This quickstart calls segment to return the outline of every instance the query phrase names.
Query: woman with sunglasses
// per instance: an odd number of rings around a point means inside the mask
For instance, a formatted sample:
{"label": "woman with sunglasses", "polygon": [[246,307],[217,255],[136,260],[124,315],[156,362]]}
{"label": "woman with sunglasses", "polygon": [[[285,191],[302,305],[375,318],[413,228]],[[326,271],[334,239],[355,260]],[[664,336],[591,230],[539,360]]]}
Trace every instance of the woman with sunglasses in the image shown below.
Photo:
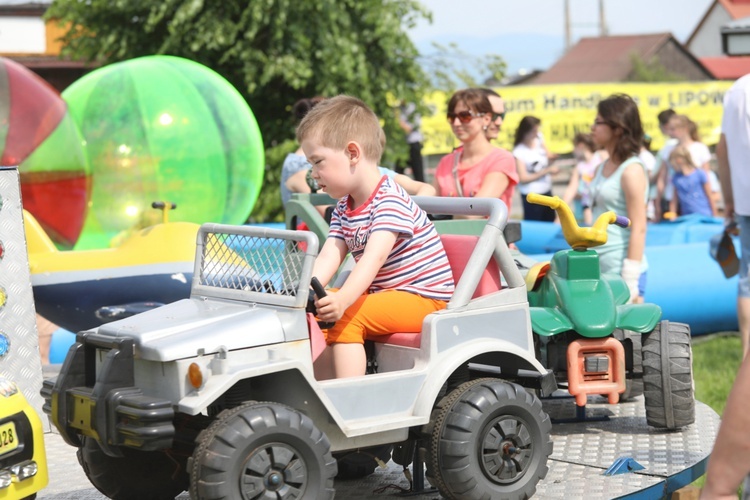
{"label": "woman with sunglasses", "polygon": [[617,94],[598,102],[598,113],[591,129],[594,142],[609,152],[609,158],[598,167],[590,186],[593,220],[603,213],[610,210],[619,215],[625,215],[631,220],[630,228],[622,228],[609,224],[607,244],[597,247],[602,274],[619,274],[628,286],[631,302],[642,302],[645,290],[647,264],[644,252],[646,233],[646,211],[649,185],[646,169],[639,157],[644,134],[637,106],[633,99],[624,94]]}
{"label": "woman with sunglasses", "polygon": [[464,89],[453,94],[448,104],[447,117],[455,136],[462,142],[456,150],[442,158],[436,169],[435,178],[435,186],[440,196],[479,197],[499,198],[510,208],[514,188],[517,183],[514,157],[507,151],[491,144],[485,135],[493,118],[493,110],[487,97],[479,89]]}

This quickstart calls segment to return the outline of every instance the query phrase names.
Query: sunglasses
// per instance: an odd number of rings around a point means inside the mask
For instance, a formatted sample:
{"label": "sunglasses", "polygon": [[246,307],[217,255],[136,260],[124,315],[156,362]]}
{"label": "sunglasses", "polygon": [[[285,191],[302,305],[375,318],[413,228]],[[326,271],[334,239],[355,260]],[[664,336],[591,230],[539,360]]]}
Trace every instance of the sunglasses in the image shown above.
{"label": "sunglasses", "polygon": [[468,110],[464,110],[457,113],[451,112],[447,112],[447,119],[449,123],[453,123],[457,117],[462,124],[467,124],[475,118],[482,117],[485,113],[474,114],[474,112]]}
{"label": "sunglasses", "polygon": [[501,113],[498,113],[493,111],[491,114],[493,122],[500,118],[504,120],[506,113],[505,111]]}

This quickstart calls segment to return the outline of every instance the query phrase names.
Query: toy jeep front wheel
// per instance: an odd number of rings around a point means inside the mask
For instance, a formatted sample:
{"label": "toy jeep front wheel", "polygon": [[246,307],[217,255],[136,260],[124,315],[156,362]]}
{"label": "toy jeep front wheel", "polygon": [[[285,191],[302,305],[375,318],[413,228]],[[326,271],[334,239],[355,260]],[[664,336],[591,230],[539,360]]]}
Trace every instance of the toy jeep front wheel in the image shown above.
{"label": "toy jeep front wheel", "polygon": [[173,498],[188,488],[188,478],[183,464],[163,452],[155,451],[146,452],[122,447],[123,457],[114,457],[106,455],[94,438],[82,437],[82,445],[77,452],[78,460],[92,484],[107,497],[116,500],[128,500],[136,498],[140,500],[161,500],[167,498]]}
{"label": "toy jeep front wheel", "polygon": [[190,462],[190,494],[193,499],[214,499],[227,498],[247,500],[259,498],[290,499],[330,499],[334,497],[333,480],[337,470],[328,439],[314,424],[310,418],[291,408],[279,404],[254,402],[221,412],[212,424],[198,436],[197,447]]}
{"label": "toy jeep front wheel", "polygon": [[662,321],[650,332],[643,337],[643,373],[645,406],[647,423],[654,427],[672,430],[687,426],[695,421],[695,402],[693,388],[691,339],[689,325]]}
{"label": "toy jeep front wheel", "polygon": [[533,496],[537,482],[547,476],[547,460],[552,451],[550,435],[551,423],[538,398],[518,385],[491,378],[475,380],[462,384],[442,399],[433,412],[431,422],[425,429],[428,434],[427,471],[430,481],[444,497],[452,499],[467,498],[495,498],[524,499]]}

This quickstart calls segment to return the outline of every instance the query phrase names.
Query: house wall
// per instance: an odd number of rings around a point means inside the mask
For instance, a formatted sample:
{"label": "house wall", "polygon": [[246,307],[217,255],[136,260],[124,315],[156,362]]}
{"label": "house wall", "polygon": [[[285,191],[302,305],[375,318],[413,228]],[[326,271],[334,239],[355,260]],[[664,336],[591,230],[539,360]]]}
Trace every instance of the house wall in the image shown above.
{"label": "house wall", "polygon": [[720,57],[724,56],[722,49],[720,30],[721,26],[733,20],[728,12],[718,2],[714,4],[704,22],[694,34],[691,41],[686,47],[696,58],[709,57]]}
{"label": "house wall", "polygon": [[713,80],[712,76],[706,73],[693,58],[689,57],[676,42],[672,41],[665,44],[655,55],[667,71],[681,75],[690,81],[696,81]]}
{"label": "house wall", "polygon": [[46,54],[51,55],[59,55],[62,48],[62,43],[58,40],[68,31],[69,23],[60,27],[59,21],[55,20],[51,20],[46,22]]}
{"label": "house wall", "polygon": [[18,16],[10,16],[6,17],[0,17],[0,53],[7,54],[44,54],[46,50],[46,33],[45,22],[40,17]]}

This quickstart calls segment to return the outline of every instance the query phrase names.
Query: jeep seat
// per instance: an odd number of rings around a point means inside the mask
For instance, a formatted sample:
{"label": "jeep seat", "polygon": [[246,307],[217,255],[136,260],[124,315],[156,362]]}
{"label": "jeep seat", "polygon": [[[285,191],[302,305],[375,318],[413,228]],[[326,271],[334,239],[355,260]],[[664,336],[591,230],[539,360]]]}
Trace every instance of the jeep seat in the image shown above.
{"label": "jeep seat", "polygon": [[[453,274],[454,282],[458,283],[468,263],[470,257],[478,241],[478,237],[471,235],[462,235],[446,234],[440,236]],[[481,277],[473,298],[480,297],[501,289],[501,282],[499,269],[494,259],[490,260]],[[367,338],[376,342],[399,345],[405,347],[420,348],[421,332],[419,333],[397,333]]]}

